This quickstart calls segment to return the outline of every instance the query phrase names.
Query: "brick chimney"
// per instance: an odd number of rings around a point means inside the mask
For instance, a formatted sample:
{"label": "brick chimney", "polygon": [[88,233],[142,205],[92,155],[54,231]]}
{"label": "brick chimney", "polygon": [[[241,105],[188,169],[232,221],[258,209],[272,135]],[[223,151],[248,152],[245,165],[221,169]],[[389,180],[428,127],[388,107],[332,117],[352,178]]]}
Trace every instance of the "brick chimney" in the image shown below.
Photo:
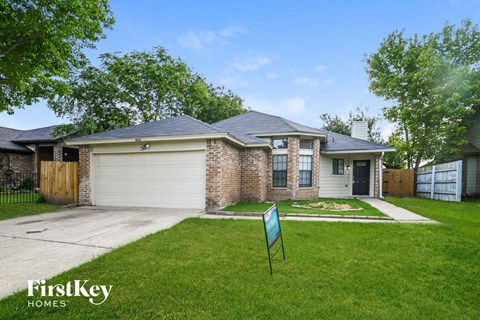
{"label": "brick chimney", "polygon": [[353,122],[351,132],[351,137],[364,140],[368,140],[368,122],[365,120],[357,120]]}

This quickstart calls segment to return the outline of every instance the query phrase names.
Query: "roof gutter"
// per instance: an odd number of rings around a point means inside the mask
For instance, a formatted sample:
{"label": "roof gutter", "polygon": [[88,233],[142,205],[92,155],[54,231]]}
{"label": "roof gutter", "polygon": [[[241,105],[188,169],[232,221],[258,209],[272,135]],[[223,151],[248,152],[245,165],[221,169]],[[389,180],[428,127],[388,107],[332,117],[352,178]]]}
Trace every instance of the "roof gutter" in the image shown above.
{"label": "roof gutter", "polygon": [[257,137],[274,137],[295,136],[316,137],[322,138],[326,138],[327,134],[318,133],[304,132],[279,132],[281,133],[275,132],[277,133],[248,133],[251,135]]}
{"label": "roof gutter", "polygon": [[228,133],[220,133],[216,134],[208,134],[192,135],[170,136],[145,137],[129,138],[116,138],[100,140],[68,140],[64,142],[67,146],[90,145],[115,144],[125,143],[144,142],[153,142],[192,140],[217,139],[225,139],[237,145],[244,147],[270,147],[270,143],[248,144],[236,138]]}
{"label": "roof gutter", "polygon": [[382,149],[362,150],[347,150],[331,151],[321,150],[321,153],[326,154],[349,154],[368,153],[378,153],[393,152],[396,150],[392,148],[393,149]]}

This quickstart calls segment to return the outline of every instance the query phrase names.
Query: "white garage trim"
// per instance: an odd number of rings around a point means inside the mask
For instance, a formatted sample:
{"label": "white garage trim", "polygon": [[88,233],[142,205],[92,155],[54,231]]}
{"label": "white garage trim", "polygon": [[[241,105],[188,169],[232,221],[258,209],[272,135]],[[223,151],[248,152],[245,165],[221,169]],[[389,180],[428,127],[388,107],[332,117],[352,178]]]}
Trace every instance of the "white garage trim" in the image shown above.
{"label": "white garage trim", "polygon": [[[205,143],[203,149],[183,150],[188,144],[153,145],[147,152],[140,152],[137,145],[111,146],[95,146],[91,156],[91,176],[92,186],[91,198],[93,205],[108,206],[151,207],[205,209],[206,177],[206,166]],[[123,147],[124,152],[120,152]]]}
{"label": "white garage trim", "polygon": [[141,147],[145,144],[144,142],[116,144],[93,145],[91,150],[92,154],[102,154],[125,153],[144,153],[159,152],[182,151],[206,150],[206,140],[189,141],[175,142],[171,141],[161,142],[154,142],[148,143],[150,146],[150,148],[142,151]]}

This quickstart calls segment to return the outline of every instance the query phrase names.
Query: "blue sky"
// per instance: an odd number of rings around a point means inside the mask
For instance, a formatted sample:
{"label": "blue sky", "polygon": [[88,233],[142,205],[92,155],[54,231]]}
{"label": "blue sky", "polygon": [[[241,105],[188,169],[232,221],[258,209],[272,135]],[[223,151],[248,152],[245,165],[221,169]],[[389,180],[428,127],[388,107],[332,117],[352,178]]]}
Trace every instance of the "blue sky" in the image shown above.
{"label": "blue sky", "polygon": [[[480,19],[480,1],[468,0],[404,1],[284,1],[280,0],[204,1],[115,1],[110,2],[116,21],[113,30],[106,32],[107,38],[97,44],[97,49],[85,51],[94,64],[100,53],[119,51],[124,52],[148,50],[157,45],[165,47],[171,56],[181,58],[196,72],[205,76],[208,82],[231,89],[245,100],[245,105],[255,110],[282,116],[297,122],[315,127],[323,125],[318,116],[323,113],[335,113],[345,117],[355,106],[368,106],[371,114],[377,114],[387,102],[368,92],[368,78],[364,70],[364,54],[375,52],[382,40],[392,31],[404,29],[406,34],[439,32],[447,20],[451,24],[457,24],[468,17],[478,24]],[[15,115],[0,114],[0,126],[28,129],[66,122],[56,116],[45,107],[45,102],[16,111]],[[385,135],[389,134],[390,126],[385,122],[381,124]]]}

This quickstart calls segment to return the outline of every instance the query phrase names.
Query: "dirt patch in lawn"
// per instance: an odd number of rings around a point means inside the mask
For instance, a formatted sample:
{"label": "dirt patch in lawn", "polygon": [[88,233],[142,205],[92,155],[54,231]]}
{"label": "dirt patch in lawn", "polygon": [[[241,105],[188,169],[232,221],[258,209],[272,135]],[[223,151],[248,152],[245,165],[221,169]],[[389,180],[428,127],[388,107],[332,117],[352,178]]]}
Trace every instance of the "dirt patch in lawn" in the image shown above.
{"label": "dirt patch in lawn", "polygon": [[292,206],[294,208],[300,208],[310,210],[315,210],[339,212],[344,212],[361,211],[365,209],[361,208],[354,208],[352,205],[344,203],[328,202],[322,201],[318,201],[316,202],[312,202],[307,204],[303,204],[301,205],[297,203],[293,203]]}

